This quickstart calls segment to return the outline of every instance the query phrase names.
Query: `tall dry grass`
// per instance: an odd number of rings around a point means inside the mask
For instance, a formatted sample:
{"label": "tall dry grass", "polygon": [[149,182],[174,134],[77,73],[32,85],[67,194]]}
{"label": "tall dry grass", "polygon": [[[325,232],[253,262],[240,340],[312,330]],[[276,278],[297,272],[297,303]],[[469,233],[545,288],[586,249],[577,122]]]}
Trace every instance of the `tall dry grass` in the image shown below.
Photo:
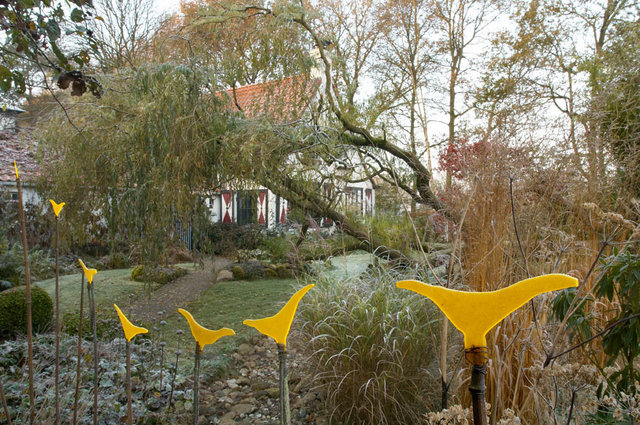
{"label": "tall dry grass", "polygon": [[[475,158],[469,158],[466,164],[465,181],[451,198],[454,208],[462,209],[469,191],[464,188],[476,184],[475,193],[470,202],[462,234],[463,248],[458,260],[463,265],[460,280],[473,291],[489,291],[499,289],[528,277],[555,272],[571,274],[581,280],[586,276],[604,239],[611,233],[612,226],[595,219],[581,206],[588,201],[595,201],[587,196],[594,191],[582,190],[574,175],[563,168],[547,167],[528,150],[510,148],[506,144],[492,143],[491,147]],[[556,372],[541,369],[555,339],[563,347],[570,343],[569,335],[561,329],[562,334],[556,339],[559,323],[550,317],[549,305],[555,294],[540,296],[511,315],[487,335],[489,354],[489,371],[487,377],[487,400],[492,406],[491,423],[495,424],[506,409],[512,409],[524,423],[565,423],[574,389],[579,386],[576,382],[554,378],[549,381],[546,377]],[[556,367],[572,364],[604,363],[604,355],[597,350],[583,351],[558,361]],[[606,322],[606,306],[601,305],[590,313]],[[578,290],[586,294],[594,284],[595,272]],[[463,405],[469,405],[470,397],[463,389],[458,395]],[[517,236],[512,213],[511,179],[513,179],[513,204],[516,214]]]}

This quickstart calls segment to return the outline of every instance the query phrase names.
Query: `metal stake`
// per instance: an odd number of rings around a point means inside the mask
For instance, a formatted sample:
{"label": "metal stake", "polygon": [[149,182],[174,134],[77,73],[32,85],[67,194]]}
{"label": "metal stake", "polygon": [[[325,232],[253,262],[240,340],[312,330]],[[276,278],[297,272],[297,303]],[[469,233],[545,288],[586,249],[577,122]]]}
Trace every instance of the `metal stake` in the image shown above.
{"label": "metal stake", "polygon": [[127,424],[132,425],[132,406],[131,383],[131,365],[130,344],[128,340],[126,343],[126,370],[127,392],[128,409],[127,416]]}
{"label": "metal stake", "polygon": [[196,342],[195,349],[194,379],[194,425],[198,425],[199,411],[199,386],[200,364],[200,358],[201,350],[198,342]]}
{"label": "metal stake", "polygon": [[60,337],[59,296],[60,298],[59,291],[59,220],[56,215],[55,230],[55,250],[56,272],[55,288],[56,296],[56,310],[55,325],[56,347],[55,381],[55,424],[59,425],[60,421],[59,408],[59,368],[60,346]]}
{"label": "metal stake", "polygon": [[33,360],[33,346],[31,296],[30,272],[29,265],[26,231],[21,183],[16,167],[16,179],[18,195],[19,217],[21,225],[22,240],[25,265],[26,295],[27,334],[28,346],[29,391],[30,407],[29,419],[29,423],[33,424],[35,420],[35,404],[34,383]]}
{"label": "metal stake", "polygon": [[0,396],[8,425],[12,425],[12,423],[8,409],[8,408],[3,388],[1,380],[0,381]]}
{"label": "metal stake", "polygon": [[471,379],[469,386],[469,390],[472,397],[472,404],[474,425],[487,425],[486,404],[485,396],[486,392],[485,378],[486,374],[487,352],[487,347],[475,347],[465,351],[467,360],[472,364]]}
{"label": "metal stake", "polygon": [[73,425],[77,425],[77,413],[79,394],[79,390],[81,378],[81,370],[82,348],[82,333],[83,311],[84,289],[84,273],[81,273],[81,290],[80,311],[79,315],[78,336],[77,361],[75,395],[74,402],[73,421]]}
{"label": "metal stake", "polygon": [[282,344],[278,344],[279,369],[280,373],[279,381],[280,387],[280,403],[281,425],[291,425],[290,412],[289,390],[288,383],[288,373],[286,360],[287,356],[286,347]]}

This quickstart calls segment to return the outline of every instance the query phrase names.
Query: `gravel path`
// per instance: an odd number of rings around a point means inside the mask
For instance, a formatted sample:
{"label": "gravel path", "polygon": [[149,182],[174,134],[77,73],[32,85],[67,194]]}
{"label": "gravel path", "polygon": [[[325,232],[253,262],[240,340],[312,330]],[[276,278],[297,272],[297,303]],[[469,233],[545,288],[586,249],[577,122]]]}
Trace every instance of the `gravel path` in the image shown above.
{"label": "gravel path", "polygon": [[130,311],[133,311],[134,318],[140,323],[148,323],[156,320],[158,311],[168,312],[173,311],[179,307],[184,306],[198,298],[206,290],[215,283],[215,275],[211,270],[219,270],[232,262],[228,259],[221,257],[216,257],[212,260],[206,258],[203,263],[203,268],[187,274],[153,291],[150,296],[142,296],[133,302]]}

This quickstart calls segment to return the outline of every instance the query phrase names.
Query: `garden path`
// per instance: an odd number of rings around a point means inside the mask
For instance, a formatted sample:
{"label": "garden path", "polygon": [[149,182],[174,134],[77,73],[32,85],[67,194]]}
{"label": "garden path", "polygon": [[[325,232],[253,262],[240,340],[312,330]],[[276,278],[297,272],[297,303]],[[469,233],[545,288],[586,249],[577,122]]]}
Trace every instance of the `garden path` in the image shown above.
{"label": "garden path", "polygon": [[219,270],[232,262],[224,257],[216,257],[213,259],[204,259],[202,268],[179,278],[151,292],[150,296],[142,295],[132,303],[131,307],[132,315],[138,323],[151,323],[157,321],[158,316],[158,312],[162,311],[165,318],[167,314],[175,312],[178,308],[185,306],[196,299],[211,286],[215,283],[215,277],[217,273],[213,273],[213,270]]}

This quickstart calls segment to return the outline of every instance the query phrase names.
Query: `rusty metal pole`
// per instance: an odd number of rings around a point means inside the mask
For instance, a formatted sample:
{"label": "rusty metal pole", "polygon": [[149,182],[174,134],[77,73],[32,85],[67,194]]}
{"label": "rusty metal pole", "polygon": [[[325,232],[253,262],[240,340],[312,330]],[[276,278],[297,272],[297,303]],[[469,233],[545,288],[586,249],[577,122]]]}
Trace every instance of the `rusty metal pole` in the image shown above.
{"label": "rusty metal pole", "polygon": [[77,425],[77,415],[79,395],[79,391],[81,379],[82,346],[82,332],[83,312],[84,290],[84,273],[81,273],[81,289],[80,310],[79,314],[78,335],[77,361],[76,378],[76,382],[74,403],[73,420],[73,425]]}
{"label": "rusty metal pole", "polygon": [[0,381],[0,396],[2,403],[6,419],[8,425],[12,425],[12,423],[7,404],[2,384],[1,379]]}
{"label": "rusty metal pole", "polygon": [[286,347],[282,344],[278,344],[279,369],[280,375],[279,379],[280,393],[280,401],[281,425],[291,425],[290,412],[289,390],[288,385],[288,373],[286,360],[287,356]]}
{"label": "rusty metal pole", "polygon": [[55,380],[55,424],[59,425],[60,421],[59,404],[59,373],[60,341],[60,337],[59,296],[60,298],[59,291],[59,220],[57,215],[56,217],[55,236],[55,250],[56,272],[55,290],[56,294],[56,303],[55,326],[56,347]]}
{"label": "rusty metal pole", "polygon": [[26,227],[24,214],[23,199],[21,183],[16,166],[16,179],[18,195],[19,218],[21,226],[23,249],[25,265],[26,295],[27,334],[28,346],[29,392],[30,406],[29,423],[33,424],[35,420],[35,405],[34,382],[33,359],[33,346],[31,296],[31,288],[29,262],[26,234]]}
{"label": "rusty metal pole", "polygon": [[132,417],[133,419],[132,410],[132,405],[131,382],[131,365],[130,344],[128,340],[126,342],[126,370],[127,392],[127,400],[128,404],[127,411],[127,424],[132,425]]}
{"label": "rusty metal pole", "polygon": [[199,417],[199,388],[200,366],[200,355],[202,351],[198,342],[196,342],[195,349],[194,374],[194,399],[193,403],[194,407],[194,425],[198,425]]}
{"label": "rusty metal pole", "polygon": [[474,425],[487,425],[486,402],[485,398],[486,390],[486,385],[485,380],[486,374],[487,352],[486,347],[475,347],[465,351],[465,356],[467,360],[472,366],[469,388],[472,398],[472,405]]}

